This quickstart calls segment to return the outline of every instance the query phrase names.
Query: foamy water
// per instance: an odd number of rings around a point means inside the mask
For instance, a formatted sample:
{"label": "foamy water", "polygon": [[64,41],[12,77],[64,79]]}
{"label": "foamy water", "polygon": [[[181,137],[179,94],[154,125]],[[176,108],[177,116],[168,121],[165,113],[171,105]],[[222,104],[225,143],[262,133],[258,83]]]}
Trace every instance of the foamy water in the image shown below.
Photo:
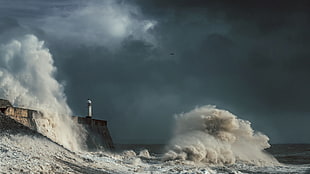
{"label": "foamy water", "polygon": [[90,173],[141,173],[141,174],[148,173],[157,174],[166,173],[188,173],[213,174],[220,173],[224,174],[259,173],[281,173],[285,174],[292,173],[306,173],[310,171],[310,165],[258,165],[236,160],[234,164],[210,164],[203,160],[197,161],[182,159],[171,159],[167,161],[166,154],[157,154],[149,153],[148,149],[140,150],[128,150],[117,153],[107,151],[89,152],[84,151],[74,152],[69,150],[47,138],[19,124],[7,117],[0,115],[0,121],[6,125],[1,127],[0,136],[0,163],[1,173]]}
{"label": "foamy water", "polygon": [[62,84],[57,81],[54,77],[57,69],[54,65],[54,61],[48,49],[44,46],[44,42],[39,40],[35,35],[26,35],[20,38],[12,40],[6,44],[0,45],[0,98],[5,98],[17,106],[35,109],[40,111],[43,114],[37,114],[35,119],[39,132],[57,142],[72,150],[78,150],[82,148],[85,137],[83,129],[71,120],[72,111],[67,104]]}
{"label": "foamy water", "polygon": [[268,143],[269,139],[267,136],[259,132],[255,132],[251,127],[251,123],[248,121],[240,119],[236,116],[229,112],[224,110],[218,109],[214,106],[207,105],[195,109],[189,112],[181,114],[176,116],[176,121],[175,136],[171,141],[169,147],[170,150],[165,154],[165,160],[172,160],[176,159],[187,160],[198,162],[203,162],[213,164],[233,164],[238,161],[258,165],[280,165],[276,159],[263,150],[271,146]]}
{"label": "foamy water", "polygon": [[[224,174],[239,173],[284,173],[305,173],[310,170],[310,165],[292,165],[270,166],[258,166],[241,163],[237,163],[233,165],[220,166],[212,165],[208,165],[204,163],[197,162],[176,160],[163,162],[160,155],[141,156],[138,152],[128,151],[123,153],[99,152],[85,152],[73,153],[54,143],[46,139],[32,135],[14,135],[4,136],[3,133],[0,137],[0,161],[1,173],[19,173],[23,172],[28,173],[37,173],[41,172],[46,173],[122,173],[151,173],[155,174],[166,173],[188,173],[213,174],[220,173]],[[142,153],[143,154],[147,153],[145,149]]]}

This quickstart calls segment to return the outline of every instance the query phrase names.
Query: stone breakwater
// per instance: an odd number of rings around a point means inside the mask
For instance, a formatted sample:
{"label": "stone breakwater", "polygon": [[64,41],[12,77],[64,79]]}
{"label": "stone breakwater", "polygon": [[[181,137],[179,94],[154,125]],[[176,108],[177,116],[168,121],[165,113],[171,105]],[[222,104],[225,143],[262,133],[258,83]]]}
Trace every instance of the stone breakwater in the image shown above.
{"label": "stone breakwater", "polygon": [[[75,123],[82,126],[86,131],[86,141],[85,145],[88,150],[95,150],[99,148],[104,148],[113,149],[114,145],[107,126],[107,121],[94,119],[87,117],[79,117],[73,116],[72,119]],[[9,117],[22,125],[27,127],[33,130],[38,131],[39,129],[36,118],[41,118],[44,114],[39,111],[26,108],[14,107],[8,100],[0,99],[0,113]],[[5,127],[5,123],[1,123]]]}

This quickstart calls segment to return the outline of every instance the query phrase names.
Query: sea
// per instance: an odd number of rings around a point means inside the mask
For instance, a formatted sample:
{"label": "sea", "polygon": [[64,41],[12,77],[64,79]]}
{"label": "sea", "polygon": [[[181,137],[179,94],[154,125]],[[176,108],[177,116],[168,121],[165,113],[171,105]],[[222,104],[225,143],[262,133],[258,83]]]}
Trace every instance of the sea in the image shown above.
{"label": "sea", "polygon": [[237,160],[233,163],[229,164],[211,163],[203,161],[196,161],[180,159],[172,159],[168,160],[163,158],[169,149],[167,145],[159,144],[116,144],[113,151],[102,148],[95,151],[85,151],[87,150],[73,151],[68,149],[45,136],[22,125],[13,120],[1,114],[0,119],[0,174],[21,173],[38,173],[47,174],[51,173],[92,174],[131,174],[135,173],[140,174],[233,174],[310,174],[310,144],[274,144],[264,152],[271,154],[279,163],[265,163],[260,165],[251,163],[248,161],[243,161]]}
{"label": "sea", "polygon": [[[288,174],[295,173],[299,173],[310,174],[310,144],[272,144],[270,148],[266,149],[265,151],[275,157],[281,164],[281,166],[254,166],[245,164],[241,164],[226,166],[222,166],[224,169],[218,166],[211,166],[212,169],[214,169],[215,173],[223,173],[227,172],[236,173],[255,173],[260,174],[275,173],[273,174],[279,173]],[[162,144],[116,144],[115,147],[118,152],[122,151],[131,150],[138,152],[144,149],[149,149],[147,150],[151,153],[149,154],[160,155],[164,154],[167,150],[166,145]]]}

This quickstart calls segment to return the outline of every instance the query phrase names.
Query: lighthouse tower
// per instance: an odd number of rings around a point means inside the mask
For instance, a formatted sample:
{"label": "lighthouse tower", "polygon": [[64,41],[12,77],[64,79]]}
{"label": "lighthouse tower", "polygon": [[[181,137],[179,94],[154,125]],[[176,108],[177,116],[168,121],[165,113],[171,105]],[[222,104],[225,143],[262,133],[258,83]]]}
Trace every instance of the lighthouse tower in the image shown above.
{"label": "lighthouse tower", "polygon": [[88,99],[87,102],[88,109],[88,113],[87,118],[91,118],[92,116],[92,108],[91,103],[92,103],[90,99]]}

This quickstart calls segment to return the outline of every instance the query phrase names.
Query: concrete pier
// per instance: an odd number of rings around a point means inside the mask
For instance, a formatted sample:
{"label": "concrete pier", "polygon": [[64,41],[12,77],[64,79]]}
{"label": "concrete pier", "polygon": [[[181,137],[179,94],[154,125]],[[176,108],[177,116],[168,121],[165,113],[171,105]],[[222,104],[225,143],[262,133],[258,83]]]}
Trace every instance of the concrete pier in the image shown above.
{"label": "concrete pier", "polygon": [[[87,140],[86,144],[90,150],[102,147],[109,149],[113,149],[114,147],[113,142],[108,129],[106,120],[101,120],[93,119],[90,117],[82,117],[72,116],[72,119],[78,123],[76,124],[81,124],[86,129],[87,133]],[[42,114],[42,113],[38,111],[25,108],[14,107],[9,101],[4,99],[0,99],[0,112],[8,116],[18,122],[32,129],[37,131],[37,126],[35,120],[35,114]]]}

